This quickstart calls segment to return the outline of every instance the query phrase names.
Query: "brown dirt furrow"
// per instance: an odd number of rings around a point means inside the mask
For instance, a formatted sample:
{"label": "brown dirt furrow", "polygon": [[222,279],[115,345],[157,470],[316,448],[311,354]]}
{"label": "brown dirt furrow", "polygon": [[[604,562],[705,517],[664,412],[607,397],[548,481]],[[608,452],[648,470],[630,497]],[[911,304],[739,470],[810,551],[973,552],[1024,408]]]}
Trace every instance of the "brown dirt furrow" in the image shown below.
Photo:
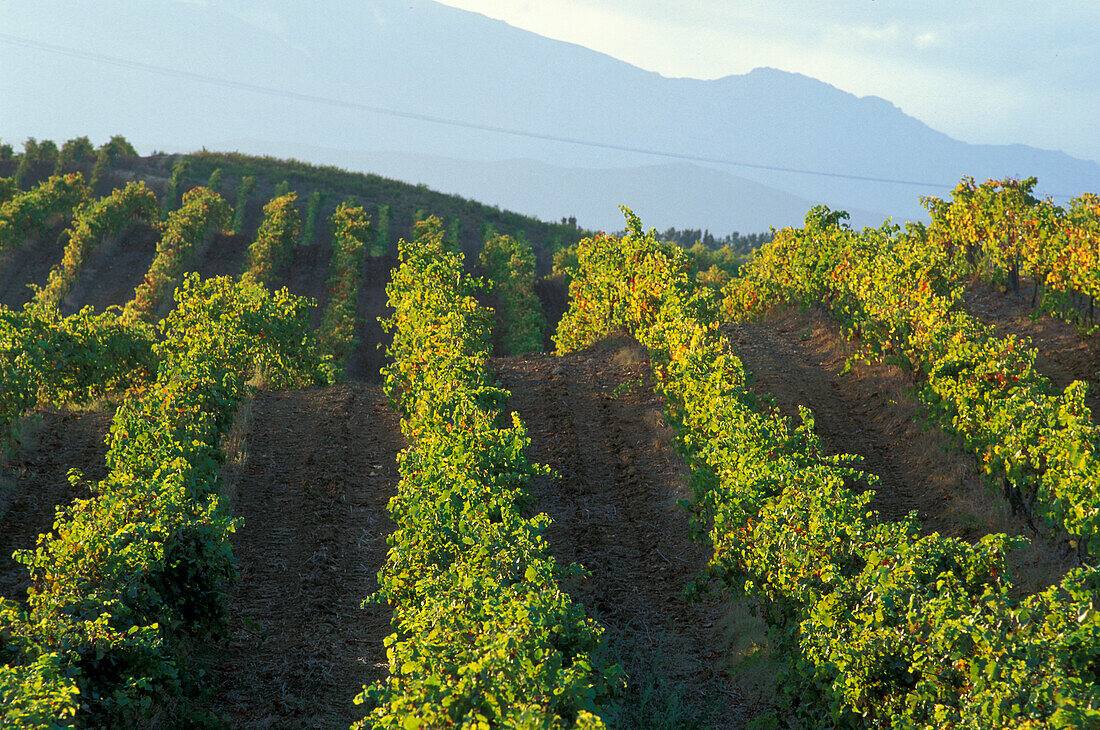
{"label": "brown dirt furrow", "polygon": [[91,493],[84,487],[73,487],[66,477],[70,469],[80,469],[87,481],[98,481],[106,476],[106,436],[111,418],[110,413],[89,411],[73,412],[46,409],[29,419],[21,437],[22,443],[9,460],[0,466],[0,596],[18,600],[25,599],[29,581],[27,568],[11,559],[13,551],[35,547],[38,535],[51,530],[57,509]]}
{"label": "brown dirt furrow", "polygon": [[[819,311],[785,310],[772,311],[763,321],[730,325],[727,329],[734,350],[753,376],[752,389],[760,395],[770,394],[781,412],[797,418],[798,405],[808,406],[813,413],[817,431],[827,452],[863,456],[862,470],[879,477],[871,505],[885,520],[898,520],[915,511],[925,534],[933,532],[970,540],[991,532],[1006,532],[1032,538],[1032,545],[1012,558],[1021,589],[1027,591],[1052,583],[1074,563],[1064,540],[1037,534],[1022,519],[1013,515],[1007,502],[987,485],[972,455],[953,448],[949,437],[922,416],[911,376],[896,366],[856,362],[845,375],[845,363],[857,348],[843,338],[838,326]],[[854,489],[866,488],[866,484],[853,484]]]}
{"label": "brown dirt furrow", "polygon": [[328,267],[332,251],[331,241],[327,241],[323,244],[316,243],[308,246],[296,246],[292,249],[286,265],[274,276],[270,288],[274,290],[285,287],[293,294],[312,298],[316,304],[311,313],[311,324],[315,328],[319,325],[329,297],[327,282]]}
{"label": "brown dirt furrow", "polygon": [[243,273],[247,259],[247,251],[250,241],[247,236],[215,232],[210,243],[190,268],[198,273],[203,279],[218,276],[231,276],[238,277]]}
{"label": "brown dirt furrow", "polygon": [[[1100,335],[1082,336],[1072,324],[1043,313],[1034,319],[1029,295],[1014,296],[1010,293],[1002,293],[993,287],[978,282],[971,285],[965,296],[966,311],[984,323],[994,328],[999,336],[1012,335],[1029,338],[1037,351],[1036,369],[1048,377],[1057,389],[1062,390],[1075,379],[1088,383],[1089,389],[1086,400],[1095,420],[1100,419]],[[1030,286],[1024,286],[1024,291],[1030,291]]]}
{"label": "brown dirt furrow", "polygon": [[663,421],[663,404],[650,388],[644,351],[633,341],[617,339],[563,358],[540,354],[494,359],[493,365],[502,384],[512,392],[510,404],[526,424],[532,441],[528,457],[552,467],[559,476],[537,479],[532,488],[537,510],[554,520],[544,535],[560,564],[581,563],[592,576],[566,588],[606,627],[613,658],[626,668],[631,680],[618,717],[611,718],[614,727],[742,727],[760,698],[728,676],[739,655],[733,646],[741,637],[731,635],[730,607],[714,597],[692,604],[682,594],[707,561],[708,549],[689,540],[688,514],[676,502],[690,498],[686,466],[672,448],[672,431]]}
{"label": "brown dirt furrow", "polygon": [[359,320],[358,345],[349,358],[348,371],[349,377],[361,380],[379,380],[379,370],[386,361],[385,348],[393,338],[382,331],[378,318],[390,315],[385,287],[389,281],[392,269],[399,264],[395,255],[365,257],[361,271],[362,278],[357,303],[357,316]]}
{"label": "brown dirt furrow", "polygon": [[544,349],[549,352],[554,350],[553,335],[560,321],[569,307],[568,283],[563,275],[549,277],[536,278],[534,289],[540,301],[547,324],[544,336]]}
{"label": "brown dirt furrow", "polygon": [[101,311],[112,305],[123,305],[132,299],[136,289],[141,283],[153,260],[159,235],[156,229],[146,225],[136,225],[125,230],[117,241],[110,241],[99,247],[86,263],[65,300],[62,310],[66,314],[76,311],[85,306],[90,305]]}
{"label": "brown dirt furrow", "polygon": [[0,258],[0,303],[13,309],[20,309],[34,296],[29,284],[42,286],[46,283],[50,269],[61,260],[67,237],[61,235],[68,223],[67,220],[54,226],[44,234],[35,234],[27,238],[22,246],[16,247]]}
{"label": "brown dirt furrow", "polygon": [[384,637],[390,633],[389,609],[373,605],[360,609],[361,602],[376,589],[376,575],[387,555],[386,537],[392,528],[385,509],[398,481],[396,455],[404,445],[397,418],[378,386],[347,384],[332,388],[258,393],[251,407],[253,427],[247,432],[238,465],[230,464],[227,478],[235,515],[244,518],[232,541],[240,575],[230,595],[230,640],[218,667],[215,708],[235,728],[347,728],[360,712],[351,702],[364,685],[386,676]]}

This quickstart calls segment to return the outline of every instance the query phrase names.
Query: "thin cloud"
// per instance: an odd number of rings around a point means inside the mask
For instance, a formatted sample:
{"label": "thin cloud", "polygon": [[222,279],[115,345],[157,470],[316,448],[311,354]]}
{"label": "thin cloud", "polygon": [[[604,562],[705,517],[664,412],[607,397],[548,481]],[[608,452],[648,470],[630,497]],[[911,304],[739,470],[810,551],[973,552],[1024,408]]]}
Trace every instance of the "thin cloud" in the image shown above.
{"label": "thin cloud", "polygon": [[860,39],[875,41],[893,41],[899,38],[900,34],[898,24],[891,24],[884,27],[857,26],[850,31]]}
{"label": "thin cloud", "polygon": [[916,48],[921,49],[929,48],[937,44],[938,40],[937,35],[932,32],[925,32],[923,33],[919,33],[914,39],[913,43]]}

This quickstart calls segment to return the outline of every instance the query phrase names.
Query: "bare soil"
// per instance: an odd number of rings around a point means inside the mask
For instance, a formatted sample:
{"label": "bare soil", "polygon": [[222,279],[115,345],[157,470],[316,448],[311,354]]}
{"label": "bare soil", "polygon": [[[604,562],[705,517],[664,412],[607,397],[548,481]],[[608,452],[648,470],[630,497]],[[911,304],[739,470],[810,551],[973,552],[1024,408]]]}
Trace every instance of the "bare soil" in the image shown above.
{"label": "bare soil", "polygon": [[[90,304],[100,312],[113,305],[123,305],[132,299],[136,289],[142,282],[153,260],[159,235],[156,229],[146,225],[132,226],[122,233],[118,240],[107,242],[96,249],[79,274],[64,304],[63,313],[68,314]],[[53,263],[60,262],[60,253]]]}
{"label": "bare soil", "polygon": [[[858,348],[843,337],[838,326],[819,311],[775,310],[762,321],[728,326],[734,350],[755,378],[751,386],[758,394],[771,394],[781,413],[797,418],[797,405],[807,405],[814,414],[817,432],[828,452],[864,456],[862,470],[878,477],[871,506],[886,520],[898,520],[914,512],[925,534],[935,532],[972,541],[992,531],[1027,536],[1033,544],[1011,557],[1015,574],[1021,592],[1030,592],[1051,584],[1075,564],[1075,559],[1065,539],[1038,533],[1012,513],[1007,501],[987,484],[973,456],[953,448],[952,442],[938,427],[927,422],[915,397],[913,376],[894,365],[856,363],[845,375],[845,364]],[[865,490],[866,482],[852,487]]]}
{"label": "bare soil", "polygon": [[33,291],[28,284],[45,285],[51,267],[60,261],[68,237],[60,235],[68,224],[67,220],[50,228],[47,232],[30,236],[19,246],[13,248],[0,258],[0,303],[13,309],[22,309],[23,305],[32,299]]}
{"label": "bare soil", "polygon": [[386,361],[385,349],[392,340],[391,336],[384,333],[378,320],[389,315],[391,311],[387,305],[385,286],[389,280],[392,269],[398,265],[397,257],[391,254],[384,256],[366,256],[361,271],[361,286],[359,292],[357,316],[359,320],[358,345],[349,359],[347,372],[350,378],[361,380],[379,380],[379,370]]}
{"label": "bare soil", "polygon": [[544,339],[544,351],[553,352],[555,348],[552,338],[560,321],[568,309],[569,304],[568,283],[563,275],[546,278],[536,279],[534,290],[540,301],[547,324]]}
{"label": "bare soil", "polygon": [[233,514],[243,520],[232,541],[240,575],[229,598],[230,639],[216,668],[216,712],[226,717],[233,728],[345,728],[362,715],[352,701],[366,685],[387,675],[383,640],[391,631],[388,607],[359,604],[377,589],[376,576],[387,555],[386,536],[393,530],[385,509],[399,479],[395,459],[404,444],[397,416],[376,384],[346,384],[332,388],[257,393],[235,449],[237,456],[226,468]]}
{"label": "bare soil", "polygon": [[274,276],[270,288],[274,290],[285,287],[293,294],[312,298],[317,305],[311,310],[311,324],[315,329],[320,323],[322,314],[329,298],[329,292],[327,284],[328,268],[332,252],[331,239],[323,244],[314,244],[307,246],[295,246],[292,250],[288,261]]}
{"label": "bare soil", "polygon": [[677,500],[690,499],[686,466],[672,448],[673,433],[663,420],[663,403],[651,390],[645,351],[632,340],[616,339],[564,357],[534,354],[492,360],[501,384],[512,391],[510,406],[519,413],[532,439],[529,458],[552,467],[558,476],[537,479],[532,489],[537,509],[553,519],[545,535],[560,564],[581,563],[592,576],[567,588],[607,630],[612,653],[631,676],[620,717],[611,718],[615,727],[742,727],[763,701],[763,682],[736,681],[737,666],[761,637],[762,627],[717,598],[690,603],[683,592],[707,561],[710,550],[689,540],[688,516]]}
{"label": "bare soil", "polygon": [[8,461],[0,461],[0,596],[20,601],[25,600],[30,578],[26,568],[12,559],[13,550],[34,548],[39,535],[51,530],[57,509],[71,503],[74,499],[91,496],[85,486],[74,487],[66,477],[71,468],[82,470],[86,481],[98,481],[106,476],[106,436],[112,415],[106,412],[44,409],[26,419],[19,447]]}
{"label": "bare soil", "polygon": [[202,278],[207,278],[219,276],[240,276],[244,270],[247,259],[247,250],[251,240],[244,235],[215,232],[209,245],[205,249],[201,257],[191,265],[191,270],[198,272]]}

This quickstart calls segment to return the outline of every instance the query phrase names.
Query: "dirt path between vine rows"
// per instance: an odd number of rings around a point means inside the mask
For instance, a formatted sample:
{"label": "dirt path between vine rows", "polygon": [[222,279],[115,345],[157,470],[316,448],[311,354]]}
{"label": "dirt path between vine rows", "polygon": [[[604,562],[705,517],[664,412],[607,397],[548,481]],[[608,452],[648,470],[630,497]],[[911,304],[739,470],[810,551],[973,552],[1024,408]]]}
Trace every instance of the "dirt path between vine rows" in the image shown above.
{"label": "dirt path between vine rows", "polygon": [[228,602],[231,638],[216,673],[217,693],[214,709],[235,728],[346,728],[362,714],[352,701],[364,685],[386,676],[384,639],[390,632],[389,608],[373,605],[361,610],[360,603],[376,589],[376,575],[386,558],[386,536],[393,530],[385,509],[398,481],[395,457],[404,444],[397,418],[377,384],[350,383],[331,388],[258,393],[251,406],[250,425],[239,448],[243,456],[226,466],[234,514],[245,520],[232,539],[239,575]]}
{"label": "dirt path between vine rows", "polygon": [[[797,405],[810,407],[826,452],[864,456],[863,470],[879,477],[871,505],[886,520],[898,520],[915,510],[925,534],[933,532],[972,540],[991,532],[1018,534],[1033,539],[1031,545],[1011,558],[1020,592],[1029,592],[1056,581],[1075,561],[1065,541],[1037,534],[1021,519],[1012,515],[1006,500],[986,486],[973,455],[953,449],[945,433],[924,419],[913,392],[913,378],[897,366],[855,362],[848,374],[842,374],[848,357],[857,349],[842,336],[838,326],[817,310],[807,312],[787,309],[774,311],[761,321],[726,326],[733,349],[754,377],[750,387],[759,394],[771,394],[782,413],[797,418]],[[867,484],[852,484],[855,489],[865,489]]]}
{"label": "dirt path between vine rows", "polygon": [[43,409],[38,414],[39,421],[30,423],[21,435],[23,442],[8,461],[0,460],[0,596],[23,601],[29,586],[27,567],[12,560],[12,551],[34,548],[39,535],[50,530],[55,520],[56,508],[68,504],[77,498],[91,496],[88,489],[71,485],[67,477],[69,469],[80,469],[89,483],[106,477],[106,436],[111,420],[110,412]]}
{"label": "dirt path between vine rows", "polygon": [[682,593],[706,562],[710,550],[689,540],[688,514],[676,501],[690,498],[686,465],[672,448],[672,430],[664,423],[662,401],[652,393],[644,350],[631,340],[615,339],[565,357],[537,354],[495,359],[491,363],[502,385],[513,393],[508,406],[520,414],[532,440],[528,457],[553,468],[561,477],[538,478],[532,486],[537,511],[547,513],[553,521],[544,536],[561,564],[581,563],[592,577],[566,587],[607,630],[613,656],[631,675],[620,717],[610,718],[612,728],[743,727],[762,703],[766,683],[741,666],[744,682],[730,678],[730,672],[757,650],[762,626],[715,597],[693,604]]}
{"label": "dirt path between vine rows", "polygon": [[28,285],[32,283],[44,287],[51,267],[61,260],[67,237],[61,235],[68,223],[66,220],[49,228],[46,232],[31,234],[18,246],[13,247],[0,256],[0,303],[12,309],[19,310],[33,297],[33,291]]}
{"label": "dirt path between vine rows", "polygon": [[150,226],[143,224],[129,227],[118,237],[105,242],[94,251],[78,275],[62,307],[62,312],[66,315],[90,304],[100,312],[112,305],[123,305],[132,299],[136,289],[142,282],[155,256],[156,246],[160,236],[159,232]]}
{"label": "dirt path between vine rows", "polygon": [[361,269],[361,284],[357,300],[358,342],[347,363],[349,377],[366,380],[379,380],[379,370],[386,362],[385,348],[392,342],[392,336],[382,330],[378,318],[388,316],[393,311],[388,308],[385,287],[390,279],[392,271],[399,263],[395,255],[365,257]]}
{"label": "dirt path between vine rows", "polygon": [[327,284],[328,268],[332,252],[332,242],[330,238],[322,243],[316,243],[306,246],[294,246],[289,253],[286,262],[274,275],[269,287],[273,290],[285,287],[293,294],[310,298],[316,303],[310,311],[311,325],[315,330],[321,322],[324,309],[328,302],[329,292]]}
{"label": "dirt path between vine rows", "polygon": [[1081,380],[1090,386],[1085,402],[1092,412],[1094,421],[1100,421],[1100,335],[1083,336],[1069,323],[1042,313],[1035,321],[1031,319],[1030,295],[1021,294],[1020,298],[982,283],[975,283],[969,287],[965,297],[966,312],[993,328],[1000,337],[1011,334],[1030,338],[1038,353],[1035,368],[1050,379],[1055,389],[1062,391],[1072,380]]}
{"label": "dirt path between vine rows", "polygon": [[251,242],[247,236],[239,234],[229,234],[216,231],[211,234],[212,238],[210,245],[203,250],[201,256],[191,264],[190,269],[197,272],[203,279],[218,276],[229,276],[238,277],[244,272],[247,261],[247,249]]}

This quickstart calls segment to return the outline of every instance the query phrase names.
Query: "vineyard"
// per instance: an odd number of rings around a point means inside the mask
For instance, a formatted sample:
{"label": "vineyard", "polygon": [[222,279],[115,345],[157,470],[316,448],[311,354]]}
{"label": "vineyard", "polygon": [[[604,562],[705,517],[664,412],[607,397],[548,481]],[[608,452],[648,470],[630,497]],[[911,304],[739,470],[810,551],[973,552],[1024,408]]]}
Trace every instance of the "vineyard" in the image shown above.
{"label": "vineyard", "polygon": [[1100,727],[1100,423],[1095,414],[1100,376],[1100,200],[1087,194],[1062,207],[1032,197],[1035,181],[962,181],[947,200],[925,199],[930,223],[852,230],[843,212],[814,207],[801,228],[780,230],[748,259],[662,241],[626,208],[626,230],[612,236],[539,221],[383,179],[292,162],[210,153],[142,158],[119,136],[97,149],[86,139],[33,145],[0,161],[0,711],[5,727],[477,728]]}

